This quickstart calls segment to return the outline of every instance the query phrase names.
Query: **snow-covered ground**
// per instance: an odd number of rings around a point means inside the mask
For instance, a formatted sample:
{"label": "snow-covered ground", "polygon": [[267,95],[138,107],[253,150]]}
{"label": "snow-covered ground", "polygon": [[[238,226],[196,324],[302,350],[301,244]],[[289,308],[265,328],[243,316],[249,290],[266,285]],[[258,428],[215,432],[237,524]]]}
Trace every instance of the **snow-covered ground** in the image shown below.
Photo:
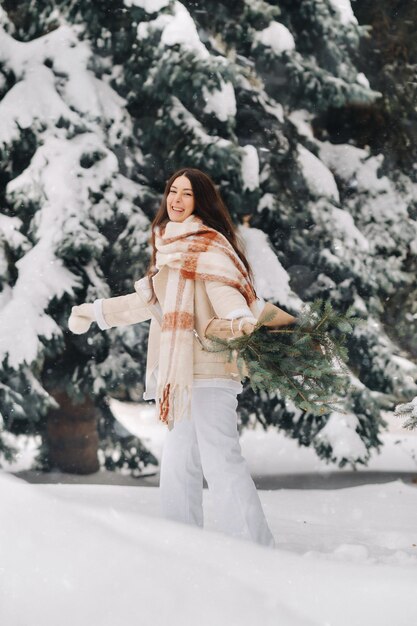
{"label": "snow-covered ground", "polygon": [[[247,431],[241,437],[242,449],[259,486],[268,485],[270,490],[258,490],[278,547],[274,550],[225,536],[214,530],[212,504],[209,491],[204,491],[205,530],[166,521],[159,516],[158,488],[157,477],[135,480],[104,473],[78,479],[51,474],[49,483],[37,484],[35,474],[0,472],[0,490],[2,521],[0,528],[0,623],[9,626],[76,626],[132,624],[226,626],[266,625],[283,626],[411,626],[417,623],[417,481],[417,435],[400,429],[400,422],[392,421],[381,454],[373,457],[369,467],[354,473],[348,470],[338,470],[319,461],[311,450],[302,449],[277,432]],[[152,406],[139,411],[137,406],[113,403],[121,422],[140,435],[158,457],[161,451],[166,429],[156,422]],[[23,456],[14,470],[23,469]]]}

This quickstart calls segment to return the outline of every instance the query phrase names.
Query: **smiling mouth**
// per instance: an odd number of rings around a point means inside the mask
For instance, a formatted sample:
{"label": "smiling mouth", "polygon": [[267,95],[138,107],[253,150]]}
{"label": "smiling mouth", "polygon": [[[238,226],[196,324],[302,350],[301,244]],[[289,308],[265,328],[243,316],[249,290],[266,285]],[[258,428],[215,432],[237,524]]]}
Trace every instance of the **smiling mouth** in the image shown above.
{"label": "smiling mouth", "polygon": [[184,210],[182,209],[178,209],[174,207],[170,207],[173,208],[171,209],[177,212],[183,212]]}

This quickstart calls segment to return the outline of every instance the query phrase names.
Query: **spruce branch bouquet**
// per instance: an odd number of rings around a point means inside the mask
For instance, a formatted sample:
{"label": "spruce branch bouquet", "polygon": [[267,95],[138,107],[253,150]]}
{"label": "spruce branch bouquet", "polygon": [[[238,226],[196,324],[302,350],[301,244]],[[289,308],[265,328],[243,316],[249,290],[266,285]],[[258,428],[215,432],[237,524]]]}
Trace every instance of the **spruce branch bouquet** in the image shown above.
{"label": "spruce branch bouquet", "polygon": [[210,334],[210,324],[206,332],[206,338],[210,343],[205,349],[216,352],[227,351],[229,363],[235,356],[241,379],[248,377],[253,391],[279,392],[282,396],[292,400],[297,407],[312,414],[322,415],[336,409],[340,410],[336,403],[345,395],[348,386],[347,353],[345,345],[347,336],[359,320],[353,317],[353,312],[350,307],[344,314],[336,312],[330,303],[317,299],[310,305],[304,306],[298,317],[293,323],[278,327],[268,325],[275,315],[273,309],[282,311],[270,304],[265,307],[251,333],[231,338],[220,337],[222,333]]}

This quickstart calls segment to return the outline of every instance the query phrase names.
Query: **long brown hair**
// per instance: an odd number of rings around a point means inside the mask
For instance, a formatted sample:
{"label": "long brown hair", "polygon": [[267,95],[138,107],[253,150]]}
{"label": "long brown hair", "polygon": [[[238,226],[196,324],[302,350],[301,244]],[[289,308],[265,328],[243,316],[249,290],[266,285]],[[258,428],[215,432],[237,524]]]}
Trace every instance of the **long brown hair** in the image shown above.
{"label": "long brown hair", "polygon": [[171,187],[176,178],[183,175],[189,179],[193,191],[195,204],[193,214],[201,218],[204,224],[216,230],[226,237],[248,272],[249,279],[253,287],[254,281],[253,273],[243,251],[243,243],[237,233],[229,212],[224,203],[213,181],[207,174],[196,168],[182,168],[171,175],[166,185],[160,206],[151,224],[151,236],[150,241],[152,248],[151,260],[147,273],[152,294],[150,302],[155,303],[156,297],[151,278],[156,272],[155,261],[156,263],[155,228],[160,225],[162,230],[169,221],[167,206],[167,197]]}

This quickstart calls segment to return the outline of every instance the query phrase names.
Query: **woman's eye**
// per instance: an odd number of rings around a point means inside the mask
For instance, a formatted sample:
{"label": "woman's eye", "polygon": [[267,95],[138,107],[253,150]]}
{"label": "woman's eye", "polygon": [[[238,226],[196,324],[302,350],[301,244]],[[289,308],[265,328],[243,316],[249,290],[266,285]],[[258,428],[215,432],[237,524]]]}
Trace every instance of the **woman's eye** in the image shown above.
{"label": "woman's eye", "polygon": [[[189,192],[185,192],[181,195],[183,195],[191,197],[193,195]],[[170,190],[168,195],[172,194],[176,194],[177,192],[174,190],[172,189]]]}

